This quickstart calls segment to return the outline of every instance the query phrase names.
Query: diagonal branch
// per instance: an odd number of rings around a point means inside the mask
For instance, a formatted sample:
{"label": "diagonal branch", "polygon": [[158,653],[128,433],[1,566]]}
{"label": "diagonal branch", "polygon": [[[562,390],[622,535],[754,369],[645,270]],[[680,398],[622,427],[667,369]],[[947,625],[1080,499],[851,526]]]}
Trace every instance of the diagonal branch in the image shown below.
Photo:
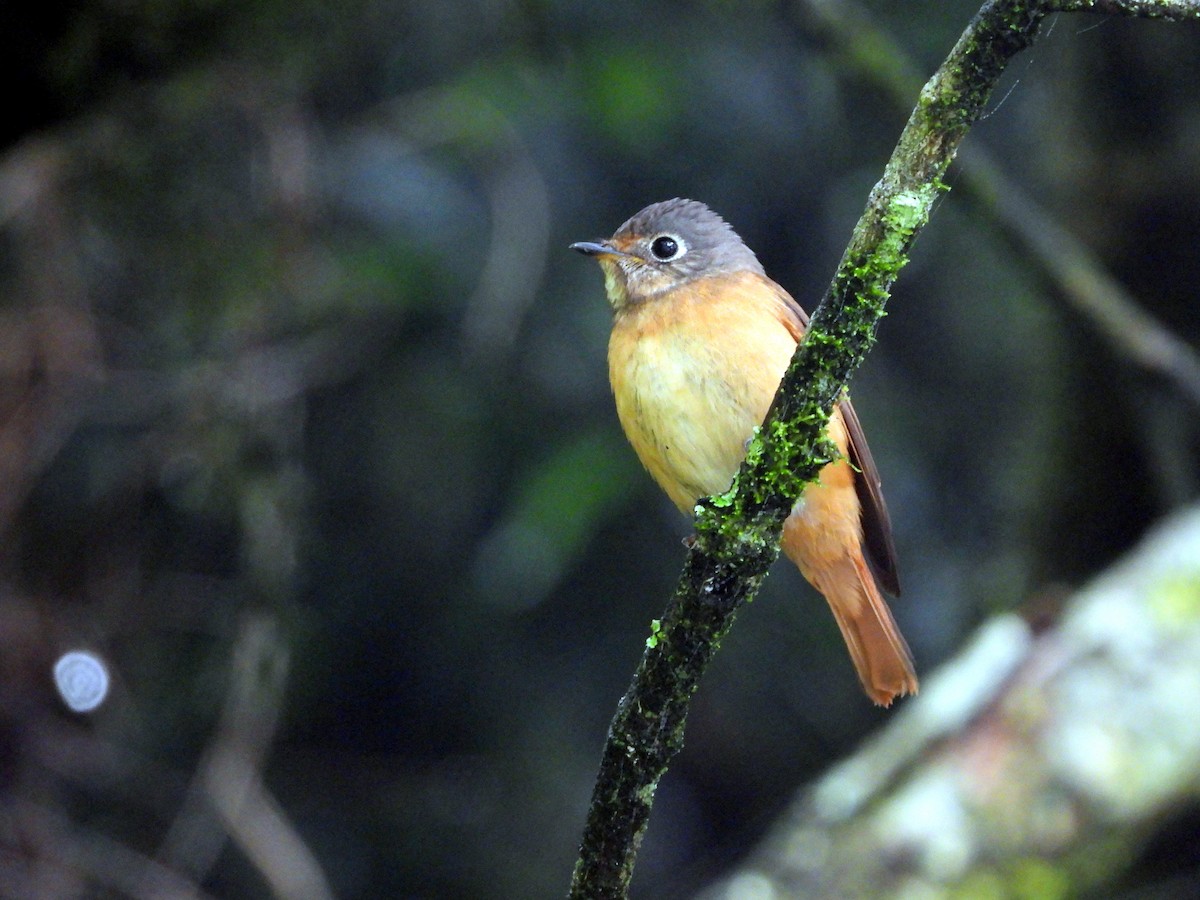
{"label": "diagonal branch", "polygon": [[773,407],[730,491],[697,505],[696,536],[674,594],[661,620],[655,622],[642,660],[610,726],[570,891],[571,898],[620,898],[626,895],[659,780],[682,745],[688,702],[742,602],[753,597],[777,554],[783,520],[808,481],[813,481],[832,453],[823,433],[831,409],[870,348],[892,284],[907,259],[908,248],[944,187],[941,180],[964,136],[983,111],[994,86],[1011,58],[1031,44],[1045,15],[1058,10],[1098,9],[1125,14],[1200,18],[1200,3],[1121,0],[1031,3],[1016,0],[992,0],[981,9],[924,89],[879,182],[874,188],[835,275],[782,382]]}
{"label": "diagonal branch", "polygon": [[[1200,353],[1158,321],[1104,266],[1087,244],[1063,227],[1017,183],[1006,176],[998,164],[977,144],[964,149],[956,184],[976,198],[978,209],[1021,246],[1074,310],[1086,318],[1122,357],[1166,379],[1192,404],[1200,407]],[[903,49],[880,30],[863,8],[843,0],[802,0],[797,4],[803,27],[829,45],[837,58],[884,90],[896,105],[906,105],[921,82],[912,62]]]}

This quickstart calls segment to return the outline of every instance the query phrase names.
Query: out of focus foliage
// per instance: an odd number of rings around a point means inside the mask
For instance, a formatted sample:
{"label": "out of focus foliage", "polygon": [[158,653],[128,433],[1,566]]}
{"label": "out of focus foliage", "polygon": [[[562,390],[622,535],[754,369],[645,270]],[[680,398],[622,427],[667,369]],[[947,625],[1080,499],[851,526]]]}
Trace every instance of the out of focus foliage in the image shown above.
{"label": "out of focus foliage", "polygon": [[[0,882],[17,897],[132,892],[165,869],[219,897],[263,896],[273,843],[255,851],[204,789],[218,759],[245,758],[277,807],[276,834],[303,842],[336,897],[553,897],[565,889],[605,727],[676,574],[687,526],[640,470],[619,433],[606,383],[607,312],[599,273],[565,245],[607,234],[643,204],[677,195],[701,198],[725,215],[802,305],[814,305],[908,112],[852,74],[809,32],[802,5],[645,3],[631,11],[589,3],[88,2],[4,11],[0,63],[22,104],[9,104],[0,151]],[[1197,494],[1197,410],[1171,385],[1124,362],[963,196],[951,190],[921,238],[854,394],[893,508],[905,593],[895,607],[923,671],[951,653],[985,612],[1016,607],[1050,615],[1057,587],[1101,568],[1161,514]],[[1019,67],[969,142],[990,146],[1011,176],[1102,257],[1144,306],[1195,345],[1200,264],[1200,31],[1193,27],[1063,17]],[[829,615],[797,574],[782,566],[730,636],[691,712],[688,746],[662,787],[636,881],[640,897],[686,896],[735,859],[804,783],[883,719],[862,697]],[[975,9],[957,2],[870,3],[882,26],[931,71]],[[105,656],[116,680],[110,701],[88,717],[68,714],[51,691],[53,660],[78,645]],[[234,652],[268,634],[269,678]],[[260,721],[236,711],[245,690],[262,704]],[[282,695],[252,689],[282,672]]]}

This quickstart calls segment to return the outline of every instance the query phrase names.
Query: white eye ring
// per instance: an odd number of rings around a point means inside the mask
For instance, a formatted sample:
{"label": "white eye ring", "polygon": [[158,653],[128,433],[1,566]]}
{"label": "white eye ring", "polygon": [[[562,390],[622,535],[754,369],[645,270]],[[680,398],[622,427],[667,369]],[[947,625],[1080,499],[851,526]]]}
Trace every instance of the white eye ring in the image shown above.
{"label": "white eye ring", "polygon": [[678,235],[664,233],[656,236],[650,243],[650,253],[658,261],[665,262],[677,259],[686,253],[688,248],[686,242]]}

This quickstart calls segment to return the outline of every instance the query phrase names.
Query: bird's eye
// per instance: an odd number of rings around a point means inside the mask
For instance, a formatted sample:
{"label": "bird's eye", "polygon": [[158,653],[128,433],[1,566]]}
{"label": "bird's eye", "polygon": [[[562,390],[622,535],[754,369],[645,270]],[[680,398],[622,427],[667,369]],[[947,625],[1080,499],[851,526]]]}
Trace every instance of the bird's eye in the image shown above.
{"label": "bird's eye", "polygon": [[677,239],[669,235],[659,235],[652,243],[650,249],[655,258],[661,261],[668,261],[675,258],[681,254],[681,242]]}

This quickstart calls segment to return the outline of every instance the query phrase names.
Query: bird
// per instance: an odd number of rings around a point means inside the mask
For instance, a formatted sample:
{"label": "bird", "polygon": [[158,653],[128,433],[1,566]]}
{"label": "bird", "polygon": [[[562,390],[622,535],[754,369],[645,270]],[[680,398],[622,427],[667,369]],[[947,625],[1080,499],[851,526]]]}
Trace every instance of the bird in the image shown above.
{"label": "bird", "polygon": [[[619,421],[640,462],[675,505],[691,515],[698,500],[729,489],[756,427],[761,426],[808,322],[808,316],[786,290],[768,277],[756,255],[722,217],[699,201],[677,198],[646,206],[618,228],[611,238],[573,243],[570,248],[599,261],[613,318],[608,348],[609,375]],[[805,488],[784,522],[780,549],[828,602],[866,695],[876,704],[887,707],[899,696],[917,694],[919,685],[911,653],[882,593],[900,594],[895,548],[878,472],[850,399],[843,395],[829,418],[827,433],[841,455],[821,469],[817,480]]]}

